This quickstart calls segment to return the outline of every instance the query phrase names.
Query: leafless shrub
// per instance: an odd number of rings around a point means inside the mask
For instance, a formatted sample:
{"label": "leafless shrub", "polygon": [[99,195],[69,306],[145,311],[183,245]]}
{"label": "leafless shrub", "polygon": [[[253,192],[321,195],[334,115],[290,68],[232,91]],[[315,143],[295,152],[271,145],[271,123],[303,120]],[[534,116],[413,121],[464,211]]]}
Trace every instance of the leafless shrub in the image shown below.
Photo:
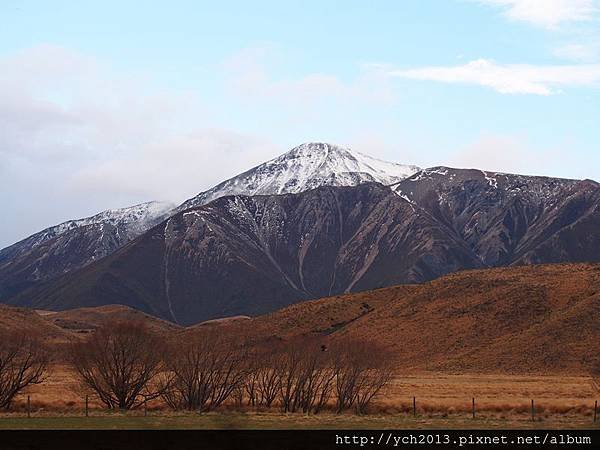
{"label": "leafless shrub", "polygon": [[244,395],[247,399],[247,405],[254,407],[260,406],[269,407],[272,405],[279,392],[281,377],[281,373],[275,368],[279,367],[280,354],[272,351],[272,349],[255,348],[252,352],[248,354],[247,373],[243,383],[243,391]]}
{"label": "leafless shrub", "polygon": [[168,384],[163,381],[158,382],[163,370],[162,355],[164,347],[161,339],[140,322],[120,322],[101,327],[87,340],[73,345],[70,350],[70,359],[84,387],[91,390],[108,408],[125,410],[137,408],[145,402],[159,397]]}
{"label": "leafless shrub", "polygon": [[15,396],[31,385],[41,383],[44,379],[49,361],[48,353],[37,337],[28,335],[22,332],[0,331],[0,408],[9,408]]}
{"label": "leafless shrub", "polygon": [[192,338],[185,343],[173,346],[167,361],[167,369],[172,375],[172,381],[168,387],[163,390],[162,397],[165,402],[174,409],[183,409],[205,411],[211,410],[219,406],[240,388],[248,372],[245,355],[245,349],[243,345],[234,345],[218,336],[215,331],[209,331]]}
{"label": "leafless shrub", "polygon": [[329,348],[332,355],[332,369],[334,373],[335,385],[336,411],[340,413],[347,409],[354,407],[355,411],[360,414],[365,413],[369,404],[385,385],[391,381],[393,374],[392,368],[386,360],[384,352],[373,343],[358,341],[342,341]]}
{"label": "leafless shrub", "polygon": [[279,353],[277,348],[275,351],[271,350],[258,353],[253,371],[253,380],[256,399],[255,401],[257,406],[271,407],[278,395],[281,385],[281,373],[277,369],[280,364],[281,355]]}
{"label": "leafless shrub", "polygon": [[231,397],[233,401],[233,405],[234,407],[239,409],[243,407],[244,403],[245,393],[244,386],[241,382],[238,386],[236,386],[232,392]]}
{"label": "leafless shrub", "polygon": [[[301,411],[305,413],[317,413],[323,409],[330,397],[333,387],[334,374],[329,363],[329,356],[321,347],[316,340],[306,339],[297,339],[280,346],[276,351],[271,372],[265,372],[266,381],[278,386],[279,390],[278,396],[284,412],[292,412]],[[265,383],[265,387],[269,387],[269,383]]]}
{"label": "leafless shrub", "polygon": [[303,357],[303,350],[301,344],[295,343],[277,349],[281,353],[277,367],[272,368],[276,371],[279,385],[279,398],[284,412],[293,412],[297,410],[298,389],[301,362]]}
{"label": "leafless shrub", "polygon": [[392,378],[392,370],[385,360],[383,352],[373,344],[362,342],[346,341],[336,344],[329,349],[314,338],[295,338],[290,341],[262,348],[253,355],[253,362],[244,381],[244,386],[249,405],[270,407],[277,400],[284,412],[292,412],[317,413],[323,410],[333,398],[338,412],[353,408],[359,413],[364,413],[373,399]]}
{"label": "leafless shrub", "polygon": [[261,353],[255,350],[248,354],[247,366],[248,370],[244,379],[239,389],[240,390],[239,397],[241,397],[241,403],[243,399],[246,395],[248,399],[247,404],[253,407],[259,405],[260,401],[258,389],[259,379],[263,367],[263,363],[261,359]]}
{"label": "leafless shrub", "polygon": [[299,405],[305,413],[312,412],[317,413],[321,411],[329,399],[333,388],[333,383],[335,376],[335,372],[331,369],[329,354],[322,351],[320,346],[312,346],[306,353],[301,367],[299,389]]}

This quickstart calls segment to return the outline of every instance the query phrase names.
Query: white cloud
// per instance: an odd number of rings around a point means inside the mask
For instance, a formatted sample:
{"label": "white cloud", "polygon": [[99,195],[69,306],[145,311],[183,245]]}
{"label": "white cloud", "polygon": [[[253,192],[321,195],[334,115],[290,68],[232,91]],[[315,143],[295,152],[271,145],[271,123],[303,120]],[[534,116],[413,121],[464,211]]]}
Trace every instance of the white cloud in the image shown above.
{"label": "white cloud", "polygon": [[505,16],[512,20],[527,22],[537,26],[553,29],[564,23],[587,21],[592,20],[598,12],[598,4],[597,0],[475,0],[480,3],[502,7],[504,11]]}
{"label": "white cloud", "polygon": [[296,77],[276,77],[271,75],[286,64],[280,51],[273,45],[258,46],[242,50],[231,57],[224,64],[229,85],[239,96],[248,98],[252,101],[271,102],[276,106],[286,108],[288,112],[299,114],[309,113],[313,115],[333,104],[338,111],[344,107],[361,107],[366,104],[394,102],[395,94],[387,82],[384,72],[376,65],[363,65],[358,75],[346,81],[326,73],[313,73]]}
{"label": "white cloud", "polygon": [[555,65],[541,66],[521,64],[499,64],[491,60],[479,59],[460,66],[436,66],[402,70],[389,70],[388,75],[394,77],[452,83],[474,84],[489,87],[503,94],[525,94],[550,95],[559,92],[560,88],[574,86],[598,86],[600,82],[600,64],[562,65]]}
{"label": "white cloud", "polygon": [[453,167],[481,169],[481,170],[542,176],[563,177],[567,176],[576,179],[597,179],[598,174],[596,168],[592,165],[582,165],[581,161],[585,156],[585,152],[578,151],[578,146],[570,138],[562,139],[547,145],[533,141],[524,134],[508,134],[482,133],[466,146],[449,155],[443,164]]}
{"label": "white cloud", "polygon": [[[233,56],[219,68],[223,83],[219,97],[224,105],[204,105],[202,92],[158,88],[144,75],[119,72],[100,60],[59,46],[41,45],[0,57],[0,201],[4,214],[12,219],[0,221],[0,247],[56,222],[153,199],[181,201],[288,149],[273,145],[271,139],[279,133],[287,143],[294,135],[300,141],[318,139],[337,141],[331,129],[360,129],[369,106],[389,104],[394,98],[389,79],[380,69],[366,68],[347,81],[325,73],[283,76],[285,54],[267,46],[245,50]],[[230,110],[241,118],[247,129],[264,129],[265,138],[222,129]],[[215,98],[215,93],[206,93],[207,98]]]}
{"label": "white cloud", "polygon": [[525,136],[482,134],[467,146],[452,154],[445,164],[449,166],[463,168],[474,168],[484,170],[508,173],[517,173],[533,175],[548,175],[552,173],[560,173],[556,168],[557,163],[564,164],[564,156],[564,152],[557,147],[553,148],[536,149],[528,144]]}
{"label": "white cloud", "polygon": [[0,222],[0,248],[56,222],[87,215],[103,210],[155,199],[180,201],[280,152],[270,141],[251,136],[219,129],[202,103],[199,93],[158,89],[138,74],[128,76],[114,71],[92,58],[60,47],[44,45],[0,58],[0,200],[3,218]]}
{"label": "white cloud", "polygon": [[580,62],[592,62],[600,60],[600,40],[590,41],[583,43],[574,43],[562,45],[554,50],[554,54],[559,57]]}

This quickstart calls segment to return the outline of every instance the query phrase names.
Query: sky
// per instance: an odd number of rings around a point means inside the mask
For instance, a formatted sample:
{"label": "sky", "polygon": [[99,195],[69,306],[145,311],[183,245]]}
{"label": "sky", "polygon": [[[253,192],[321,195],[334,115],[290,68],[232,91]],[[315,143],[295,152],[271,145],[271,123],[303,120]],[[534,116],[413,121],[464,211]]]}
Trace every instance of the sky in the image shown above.
{"label": "sky", "polygon": [[600,0],[397,0],[209,1],[65,1],[1,0],[0,11],[0,249],[52,224],[150,200],[182,201],[222,181],[307,141],[331,142],[386,160],[428,167],[440,165],[559,177],[600,179]]}

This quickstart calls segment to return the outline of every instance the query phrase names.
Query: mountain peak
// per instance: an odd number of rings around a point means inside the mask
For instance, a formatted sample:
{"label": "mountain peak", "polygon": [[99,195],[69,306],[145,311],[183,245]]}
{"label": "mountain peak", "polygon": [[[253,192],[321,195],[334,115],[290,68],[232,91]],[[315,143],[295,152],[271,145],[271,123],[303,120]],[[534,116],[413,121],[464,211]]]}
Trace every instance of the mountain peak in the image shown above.
{"label": "mountain peak", "polygon": [[295,147],[280,156],[285,157],[323,157],[324,159],[339,154],[344,155],[351,154],[350,149],[324,142],[307,142]]}
{"label": "mountain peak", "polygon": [[376,182],[386,185],[394,184],[410,176],[419,170],[417,166],[404,165],[380,160],[346,148],[328,143],[318,142],[304,143],[277,157],[224,182],[183,203],[177,210],[183,210],[205,204],[217,198],[229,195],[264,195],[297,193],[323,186],[354,186],[367,182]]}

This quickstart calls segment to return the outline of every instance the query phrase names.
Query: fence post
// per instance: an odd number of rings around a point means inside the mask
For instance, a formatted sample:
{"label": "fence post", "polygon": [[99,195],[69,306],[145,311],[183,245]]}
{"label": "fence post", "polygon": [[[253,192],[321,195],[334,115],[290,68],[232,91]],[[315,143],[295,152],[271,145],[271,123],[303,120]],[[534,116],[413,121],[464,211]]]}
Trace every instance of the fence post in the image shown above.
{"label": "fence post", "polygon": [[594,407],[594,415],[593,422],[596,423],[597,417],[597,410],[598,402],[596,399]]}
{"label": "fence post", "polygon": [[531,411],[532,421],[535,421],[535,410],[534,401],[532,398],[531,403]]}
{"label": "fence post", "polygon": [[413,416],[416,417],[416,397],[413,397]]}
{"label": "fence post", "polygon": [[85,400],[85,416],[88,417],[89,415],[89,401],[88,396],[86,393]]}
{"label": "fence post", "polygon": [[473,396],[472,401],[472,417],[474,420],[476,415],[475,408],[475,399]]}
{"label": "fence post", "polygon": [[28,394],[27,399],[27,417],[30,418],[31,416],[31,406],[30,397]]}

